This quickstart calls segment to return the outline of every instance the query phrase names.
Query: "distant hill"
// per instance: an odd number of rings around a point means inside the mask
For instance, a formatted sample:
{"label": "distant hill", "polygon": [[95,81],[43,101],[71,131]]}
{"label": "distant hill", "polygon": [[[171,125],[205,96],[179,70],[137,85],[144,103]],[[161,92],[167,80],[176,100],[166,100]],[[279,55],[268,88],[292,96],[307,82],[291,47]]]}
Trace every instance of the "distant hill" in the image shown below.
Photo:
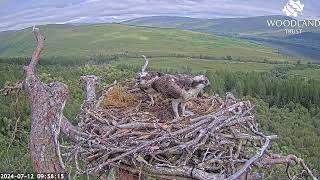
{"label": "distant hill", "polygon": [[278,48],[282,54],[298,57],[306,58],[320,61],[320,33],[306,32],[303,33],[289,36],[282,38],[274,38],[270,37],[270,38],[249,37],[243,38],[247,40],[252,40],[253,42],[260,43],[263,45],[267,45],[272,47],[274,48]]}
{"label": "distant hill", "polygon": [[[286,37],[286,39],[295,40],[307,41],[314,42],[319,42],[320,40],[320,33],[309,32],[305,32],[300,34],[294,35],[293,35]],[[320,45],[319,43],[318,45]]]}
{"label": "distant hill", "polygon": [[[121,53],[155,55],[168,55],[172,54],[195,55],[207,55],[217,57],[222,57],[231,56],[236,58],[260,60],[267,59],[278,59],[282,58],[275,54],[273,49],[264,47],[248,41],[225,37],[209,35],[202,33],[182,30],[154,28],[137,27],[115,24],[102,24],[98,25],[52,25],[40,26],[41,31],[43,32],[46,38],[43,56],[77,56],[102,55]],[[17,31],[0,32],[0,57],[23,56],[31,56],[34,46],[34,38],[31,32],[31,28]]]}
{"label": "distant hill", "polygon": [[278,15],[276,16],[266,16],[242,18],[232,18],[210,19],[201,19],[182,17],[161,16],[145,17],[122,22],[124,24],[139,26],[159,27],[174,28],[206,33],[222,35],[242,39],[249,40],[259,44],[265,45],[274,48],[280,49],[282,53],[286,55],[318,60],[320,60],[320,50],[319,46],[320,42],[319,38],[320,34],[320,29],[312,28],[304,29],[302,34],[294,35],[285,34],[284,28],[268,27],[267,20],[277,19],[278,20],[293,20],[293,18]]}
{"label": "distant hill", "polygon": [[158,16],[144,17],[122,22],[124,24],[139,26],[160,27],[165,27],[190,30],[201,32],[219,34],[237,35],[253,33],[254,34],[264,34],[279,31],[279,28],[272,28],[268,27],[267,20],[274,19],[278,19],[283,20],[287,19],[291,20],[292,18],[285,16],[276,15],[274,16],[265,16],[242,18],[232,18],[210,19],[201,19],[182,17],[162,16]]}
{"label": "distant hill", "polygon": [[185,17],[167,16],[152,16],[150,17],[143,17],[130,20],[122,22],[121,24],[134,25],[139,26],[158,27],[177,28],[186,24],[203,21],[206,21],[202,19],[191,18]]}

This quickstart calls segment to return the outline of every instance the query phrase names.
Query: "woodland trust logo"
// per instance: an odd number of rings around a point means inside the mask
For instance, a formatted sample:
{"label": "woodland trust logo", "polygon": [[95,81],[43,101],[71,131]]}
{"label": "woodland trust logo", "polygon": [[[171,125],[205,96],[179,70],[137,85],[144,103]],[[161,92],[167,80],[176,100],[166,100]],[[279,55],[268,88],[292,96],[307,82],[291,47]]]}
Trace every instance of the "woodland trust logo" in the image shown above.
{"label": "woodland trust logo", "polygon": [[299,0],[288,0],[288,1],[284,6],[282,10],[283,11],[284,15],[288,16],[288,19],[268,19],[267,22],[268,26],[271,27],[281,29],[279,28],[284,28],[285,33],[288,34],[299,34],[303,32],[303,29],[310,28],[308,27],[315,28],[319,28],[320,26],[320,20],[300,20],[292,19],[303,15],[303,13],[305,5],[303,1]]}
{"label": "woodland trust logo", "polygon": [[288,16],[293,17],[297,17],[298,15],[302,15],[302,13],[304,9],[304,5],[300,0],[294,1],[296,0],[289,0],[287,4],[284,7],[282,11]]}

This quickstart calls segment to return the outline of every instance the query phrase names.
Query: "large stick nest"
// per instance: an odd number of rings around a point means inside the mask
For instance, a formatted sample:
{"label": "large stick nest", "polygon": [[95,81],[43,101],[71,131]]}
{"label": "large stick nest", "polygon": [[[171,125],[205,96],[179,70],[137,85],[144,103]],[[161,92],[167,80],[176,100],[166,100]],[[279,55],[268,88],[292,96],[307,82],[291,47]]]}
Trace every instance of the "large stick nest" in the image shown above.
{"label": "large stick nest", "polygon": [[159,96],[155,100],[155,105],[151,106],[145,93],[135,88],[133,82],[126,82],[111,86],[105,91],[94,108],[84,105],[79,125],[80,129],[86,136],[79,137],[79,141],[67,149],[69,160],[74,159],[78,173],[83,173],[95,175],[108,171],[112,167],[118,167],[133,172],[171,179],[183,178],[206,179],[235,179],[254,166],[266,167],[268,165],[260,161],[269,145],[270,141],[274,136],[266,136],[258,130],[255,117],[252,111],[255,107],[248,101],[237,100],[230,92],[224,99],[218,96],[210,96],[206,95],[196,98],[188,103],[187,110],[192,111],[193,115],[182,119],[177,122],[172,122],[173,118],[170,100]]}

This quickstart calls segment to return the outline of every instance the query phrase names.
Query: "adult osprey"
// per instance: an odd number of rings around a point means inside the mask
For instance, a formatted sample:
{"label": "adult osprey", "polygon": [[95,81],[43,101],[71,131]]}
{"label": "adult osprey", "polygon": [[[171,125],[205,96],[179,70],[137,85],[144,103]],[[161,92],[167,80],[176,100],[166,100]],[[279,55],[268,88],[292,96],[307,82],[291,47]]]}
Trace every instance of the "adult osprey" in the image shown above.
{"label": "adult osprey", "polygon": [[186,75],[165,75],[159,77],[153,81],[151,85],[152,89],[166,97],[171,98],[172,100],[172,106],[174,114],[175,120],[181,119],[180,118],[178,110],[180,104],[181,105],[182,115],[182,116],[186,116],[185,112],[186,104],[187,102],[193,98],[197,97],[199,93],[203,91],[204,88],[210,84],[208,78],[202,75],[197,76],[193,77]]}
{"label": "adult osprey", "polygon": [[180,119],[178,109],[180,104],[182,111],[182,116],[186,116],[185,111],[187,101],[191,100],[193,98],[198,96],[202,92],[204,88],[210,84],[208,78],[203,75],[193,77],[189,75],[179,74],[175,75],[165,74],[157,72],[146,72],[146,70],[149,60],[143,55],[145,63],[140,72],[136,75],[135,79],[138,87],[143,91],[150,97],[152,106],[154,103],[153,95],[161,93],[164,96],[172,99],[172,105],[174,116],[176,120]]}

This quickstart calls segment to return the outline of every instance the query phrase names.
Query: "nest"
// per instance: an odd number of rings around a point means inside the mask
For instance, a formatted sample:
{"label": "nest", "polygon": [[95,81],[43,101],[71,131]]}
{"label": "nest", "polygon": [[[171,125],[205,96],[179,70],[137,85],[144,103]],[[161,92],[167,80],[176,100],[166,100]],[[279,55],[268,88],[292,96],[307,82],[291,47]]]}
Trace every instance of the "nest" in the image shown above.
{"label": "nest", "polygon": [[101,109],[105,109],[122,108],[126,108],[134,106],[138,103],[138,98],[136,95],[128,93],[122,86],[118,85],[117,86],[109,88],[103,95],[99,102],[98,103],[98,107]]}
{"label": "nest", "polygon": [[[229,96],[224,100],[218,96],[205,96],[196,98],[188,103],[187,110],[194,112],[191,116],[182,118],[179,122],[173,122],[170,100],[159,96],[155,100],[155,105],[150,105],[148,96],[140,90],[135,88],[132,82],[127,82],[120,85],[115,85],[107,89],[100,98],[95,108],[84,108],[79,126],[86,136],[80,138],[80,143],[73,145],[69,151],[76,163],[77,172],[95,175],[108,171],[112,167],[118,167],[133,172],[139,172],[157,177],[164,177],[168,179],[184,178],[207,179],[223,179],[236,173],[243,168],[249,168],[244,166],[251,158],[259,158],[255,156],[268,142],[268,138],[257,130],[255,118],[251,111],[254,108],[249,101],[242,101]],[[80,160],[84,162],[82,166],[78,165]]]}

